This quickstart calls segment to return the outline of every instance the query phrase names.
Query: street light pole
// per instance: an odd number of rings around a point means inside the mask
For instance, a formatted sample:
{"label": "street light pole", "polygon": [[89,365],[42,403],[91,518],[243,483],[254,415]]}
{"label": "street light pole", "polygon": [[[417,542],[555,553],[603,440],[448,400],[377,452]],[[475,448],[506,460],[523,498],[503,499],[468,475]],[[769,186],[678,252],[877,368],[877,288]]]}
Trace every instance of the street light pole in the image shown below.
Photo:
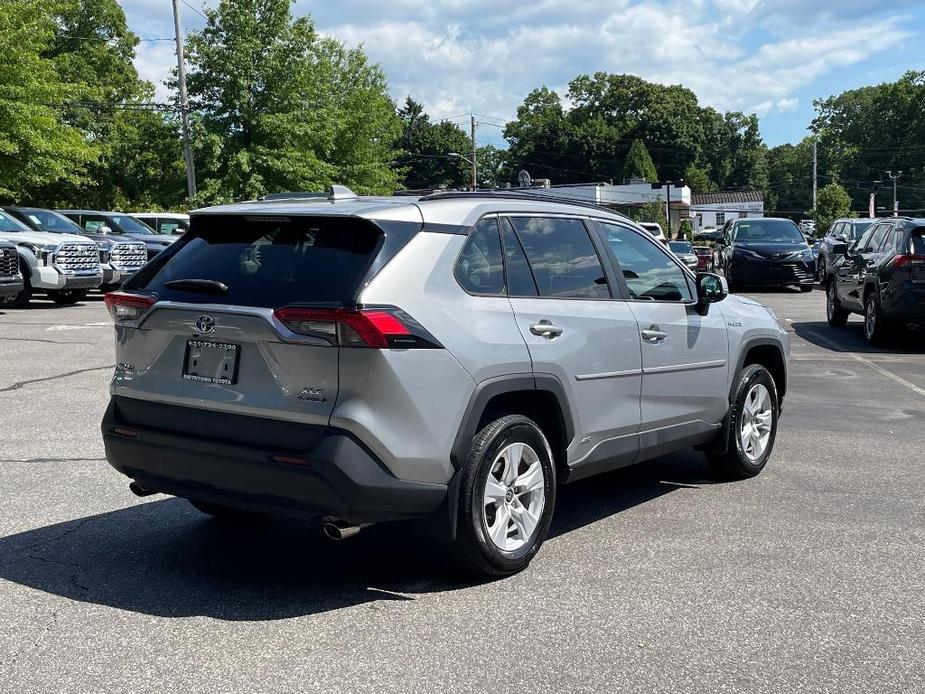
{"label": "street light pole", "polygon": [[898,206],[897,191],[897,180],[902,176],[903,172],[898,170],[895,175],[892,171],[886,171],[887,175],[892,179],[893,187],[893,215],[894,217],[898,216],[898,212],[899,210]]}
{"label": "street light pole", "polygon": [[477,190],[478,186],[477,177],[477,162],[476,129],[478,124],[474,115],[470,114],[471,126],[471,137],[472,155],[471,159],[472,171],[472,186],[473,190]]}
{"label": "street light pole", "polygon": [[175,29],[175,38],[178,68],[179,104],[181,116],[181,122],[183,141],[183,152],[186,168],[188,191],[188,195],[191,202],[196,197],[197,189],[195,171],[190,139],[189,108],[187,95],[185,66],[179,4],[179,0],[172,0]]}

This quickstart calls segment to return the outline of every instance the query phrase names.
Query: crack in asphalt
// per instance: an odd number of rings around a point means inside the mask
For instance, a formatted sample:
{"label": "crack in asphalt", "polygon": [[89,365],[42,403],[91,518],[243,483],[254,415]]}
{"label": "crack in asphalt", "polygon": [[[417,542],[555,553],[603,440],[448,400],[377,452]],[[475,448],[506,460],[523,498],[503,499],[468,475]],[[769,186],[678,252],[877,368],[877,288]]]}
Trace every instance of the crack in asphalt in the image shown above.
{"label": "crack in asphalt", "polygon": [[0,341],[32,342],[38,342],[52,344],[83,345],[88,345],[93,346],[95,343],[83,341],[60,341],[37,338],[26,338],[4,337],[0,337]]}
{"label": "crack in asphalt", "polygon": [[0,389],[0,393],[3,393],[18,390],[27,385],[60,379],[72,376],[90,372],[108,369],[113,369],[116,365],[112,365],[100,366],[77,370],[57,375],[28,380],[17,382]]}
{"label": "crack in asphalt", "polygon": [[106,458],[32,458],[28,459],[0,459],[0,464],[5,463],[19,463],[23,464],[28,463],[62,463],[85,462],[97,462],[106,461]]}

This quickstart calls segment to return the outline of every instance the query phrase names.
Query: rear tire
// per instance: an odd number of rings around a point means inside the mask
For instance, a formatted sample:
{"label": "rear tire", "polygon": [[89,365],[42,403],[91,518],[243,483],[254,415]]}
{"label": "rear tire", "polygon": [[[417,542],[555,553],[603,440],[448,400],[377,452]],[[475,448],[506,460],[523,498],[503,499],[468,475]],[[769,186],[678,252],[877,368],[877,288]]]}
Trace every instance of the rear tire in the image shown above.
{"label": "rear tire", "polygon": [[526,568],[538,551],[547,535],[554,511],[556,492],[555,470],[551,450],[542,430],[530,419],[521,415],[508,415],[489,423],[474,438],[469,456],[460,472],[461,477],[456,548],[456,559],[465,571],[482,576],[495,577],[513,574]]}
{"label": "rear tire", "polygon": [[804,293],[810,292],[814,289],[812,284],[803,284],[805,285],[800,285],[800,291]]}
{"label": "rear tire", "polygon": [[826,303],[827,321],[830,326],[840,328],[846,325],[849,315],[848,311],[843,309],[837,296],[835,283],[833,279],[826,288]]}
{"label": "rear tire", "polygon": [[766,464],[772,452],[775,440],[779,413],[779,401],[775,382],[767,369],[756,363],[743,368],[738,377],[736,389],[729,416],[728,438],[724,453],[707,452],[708,461],[719,476],[725,479],[745,479],[759,474]]}
{"label": "rear tire", "polygon": [[87,289],[65,289],[61,290],[49,290],[47,293],[54,303],[61,305],[72,305],[80,301],[85,300],[89,290]]}
{"label": "rear tire", "polygon": [[880,307],[879,299],[876,289],[870,293],[865,302],[864,319],[864,335],[870,345],[882,345],[887,339],[889,331],[889,327],[882,315]]}

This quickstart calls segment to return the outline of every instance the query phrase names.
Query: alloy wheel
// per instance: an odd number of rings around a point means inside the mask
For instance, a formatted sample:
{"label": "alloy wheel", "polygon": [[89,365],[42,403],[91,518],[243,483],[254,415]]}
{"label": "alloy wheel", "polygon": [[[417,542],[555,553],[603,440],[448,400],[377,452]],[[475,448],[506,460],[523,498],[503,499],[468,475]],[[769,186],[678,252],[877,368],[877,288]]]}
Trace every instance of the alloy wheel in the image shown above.
{"label": "alloy wheel", "polygon": [[497,548],[506,552],[516,551],[532,540],[542,516],[545,503],[545,476],[538,454],[529,444],[517,442],[504,447],[496,457],[487,476],[483,494],[484,520],[488,537]]}
{"label": "alloy wheel", "polygon": [[865,311],[865,336],[869,341],[875,333],[877,328],[877,317],[875,300],[870,299],[867,303]]}
{"label": "alloy wheel", "polygon": [[739,427],[739,436],[743,452],[750,462],[754,462],[760,459],[767,449],[770,439],[773,417],[773,409],[771,396],[769,391],[765,385],[758,383],[751,387],[746,396]]}

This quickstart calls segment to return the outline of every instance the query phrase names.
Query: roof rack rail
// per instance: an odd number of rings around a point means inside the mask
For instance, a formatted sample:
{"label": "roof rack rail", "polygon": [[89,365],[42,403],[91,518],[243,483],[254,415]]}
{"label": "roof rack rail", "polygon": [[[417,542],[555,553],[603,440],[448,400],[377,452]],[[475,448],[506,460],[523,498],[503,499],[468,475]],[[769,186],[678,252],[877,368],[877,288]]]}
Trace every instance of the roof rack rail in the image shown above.
{"label": "roof rack rail", "polygon": [[359,199],[359,196],[346,186],[332,184],[326,192],[309,191],[285,192],[266,194],[257,198],[260,201],[272,201],[326,198],[331,201]]}
{"label": "roof rack rail", "polygon": [[574,200],[560,196],[545,194],[536,194],[514,189],[495,189],[479,191],[450,191],[433,193],[420,197],[421,201],[444,199],[450,199],[482,197],[537,201],[583,207],[601,211],[632,221],[628,216],[602,205],[580,200]]}

